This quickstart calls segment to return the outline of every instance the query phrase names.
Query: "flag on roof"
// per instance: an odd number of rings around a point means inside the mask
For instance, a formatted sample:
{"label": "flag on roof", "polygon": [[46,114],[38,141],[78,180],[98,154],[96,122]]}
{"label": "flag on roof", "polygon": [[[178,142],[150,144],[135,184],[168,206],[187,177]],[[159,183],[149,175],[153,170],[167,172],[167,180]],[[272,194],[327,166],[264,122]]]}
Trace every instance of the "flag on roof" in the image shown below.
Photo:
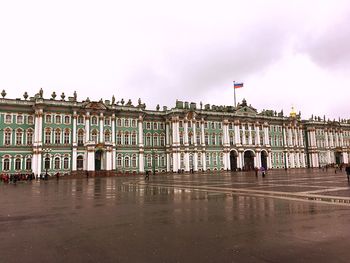
{"label": "flag on roof", "polygon": [[234,83],[234,87],[235,89],[238,88],[242,88],[243,87],[243,83]]}

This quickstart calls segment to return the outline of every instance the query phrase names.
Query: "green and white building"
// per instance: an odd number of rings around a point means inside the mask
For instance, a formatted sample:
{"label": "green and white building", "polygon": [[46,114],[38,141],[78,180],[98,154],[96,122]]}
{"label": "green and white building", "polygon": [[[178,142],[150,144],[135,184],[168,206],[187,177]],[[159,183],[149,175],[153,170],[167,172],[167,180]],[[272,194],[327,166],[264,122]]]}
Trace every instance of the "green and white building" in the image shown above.
{"label": "green and white building", "polygon": [[166,107],[148,110],[140,100],[136,106],[131,101],[127,102],[104,101],[77,101],[76,93],[67,99],[63,93],[58,100],[55,94],[46,99],[41,91],[33,97],[22,99],[6,99],[4,90],[0,102],[0,171],[10,173],[33,172],[36,176],[47,171],[51,174],[58,172],[67,173],[106,171],[126,173],[142,173],[147,170],[159,172],[195,171],[250,169],[255,167],[276,168],[294,168],[317,167],[333,163],[349,163],[350,143],[350,120],[331,121],[314,117],[304,121],[294,112],[287,116],[268,109],[259,112],[244,101],[236,107],[207,105],[176,101],[175,107],[170,109]]}

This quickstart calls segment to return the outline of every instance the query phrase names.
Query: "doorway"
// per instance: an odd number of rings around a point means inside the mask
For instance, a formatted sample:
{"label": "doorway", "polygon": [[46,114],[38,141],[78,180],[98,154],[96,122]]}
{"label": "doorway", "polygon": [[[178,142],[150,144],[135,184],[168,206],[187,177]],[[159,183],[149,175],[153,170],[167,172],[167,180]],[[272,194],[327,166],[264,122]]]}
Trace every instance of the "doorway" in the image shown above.
{"label": "doorway", "polygon": [[231,171],[237,171],[237,159],[238,155],[237,152],[232,150],[230,153],[230,165]]}
{"label": "doorway", "polygon": [[261,154],[261,165],[266,171],[267,169],[267,159],[268,155],[266,151],[262,151]]}
{"label": "doorway", "polygon": [[249,151],[244,152],[244,170],[249,171],[254,169],[254,159],[255,155],[253,151],[247,150]]}
{"label": "doorway", "polygon": [[102,167],[101,163],[102,164],[103,151],[101,150],[99,150],[95,152],[95,171],[100,171]]}

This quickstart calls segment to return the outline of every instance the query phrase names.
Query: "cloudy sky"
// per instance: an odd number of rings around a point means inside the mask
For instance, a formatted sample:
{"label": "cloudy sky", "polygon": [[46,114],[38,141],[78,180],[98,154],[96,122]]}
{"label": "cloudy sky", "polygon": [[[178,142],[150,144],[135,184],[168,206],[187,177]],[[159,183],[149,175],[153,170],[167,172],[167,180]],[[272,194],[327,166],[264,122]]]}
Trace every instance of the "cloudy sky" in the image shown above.
{"label": "cloudy sky", "polygon": [[90,99],[110,99],[114,93],[118,100],[131,98],[135,104],[140,96],[150,109],[158,104],[173,107],[176,99],[220,105],[234,105],[232,81],[244,82],[244,88],[237,90],[237,100],[245,99],[258,110],[267,109],[289,112],[292,105],[307,119],[313,114],[333,118],[350,118],[350,2],[337,0],[289,0],[204,1],[180,0],[173,1],[141,0],[118,1],[114,0],[62,0],[58,1],[42,0],[0,1],[0,90],[5,89],[10,98],[21,97],[26,90],[32,96],[42,87],[44,91],[44,96],[49,98],[52,91],[71,95],[76,89],[79,100]]}

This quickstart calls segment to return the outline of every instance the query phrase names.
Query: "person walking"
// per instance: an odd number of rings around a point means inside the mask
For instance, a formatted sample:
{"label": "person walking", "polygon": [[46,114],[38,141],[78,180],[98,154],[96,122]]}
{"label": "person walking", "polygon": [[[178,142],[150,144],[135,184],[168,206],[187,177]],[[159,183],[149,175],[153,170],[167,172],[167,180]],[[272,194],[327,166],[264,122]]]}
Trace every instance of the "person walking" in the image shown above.
{"label": "person walking", "polygon": [[347,165],[345,169],[347,177],[348,182],[350,182],[350,165]]}

